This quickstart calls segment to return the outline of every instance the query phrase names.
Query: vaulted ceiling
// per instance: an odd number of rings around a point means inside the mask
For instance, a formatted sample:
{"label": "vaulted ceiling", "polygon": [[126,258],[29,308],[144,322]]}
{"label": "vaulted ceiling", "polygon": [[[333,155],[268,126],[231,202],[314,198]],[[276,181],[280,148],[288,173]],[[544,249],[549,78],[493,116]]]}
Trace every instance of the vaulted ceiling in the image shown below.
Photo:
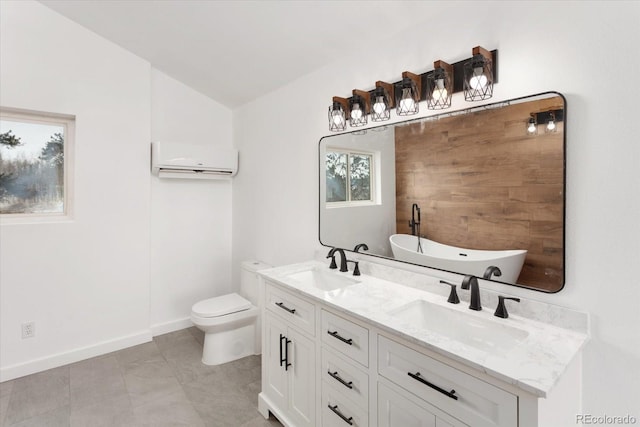
{"label": "vaulted ceiling", "polygon": [[40,0],[48,7],[150,62],[152,66],[230,108],[234,108],[268,93],[302,76],[344,57],[361,43],[375,43],[424,20],[433,3],[417,1],[268,1],[146,0]]}

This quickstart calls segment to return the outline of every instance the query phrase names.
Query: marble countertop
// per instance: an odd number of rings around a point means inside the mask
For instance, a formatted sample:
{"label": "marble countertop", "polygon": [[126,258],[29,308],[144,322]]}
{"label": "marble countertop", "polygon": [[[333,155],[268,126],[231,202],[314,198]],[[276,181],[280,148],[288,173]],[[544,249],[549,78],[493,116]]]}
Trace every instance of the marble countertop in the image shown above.
{"label": "marble countertop", "polygon": [[[468,310],[468,303],[450,304],[446,302],[446,296],[428,291],[428,287],[437,283],[439,279],[426,276],[422,276],[426,284],[422,289],[414,283],[408,286],[366,274],[357,277],[329,269],[326,263],[311,261],[259,271],[261,275],[290,291],[327,305],[332,308],[477,370],[540,397],[546,397],[570,363],[588,340],[588,333],[511,313],[512,304],[508,304],[510,314],[508,320],[493,316],[495,306],[486,307],[481,311]],[[412,324],[392,314],[396,309],[417,300],[422,300],[441,306],[482,322],[493,322],[497,329],[511,326],[528,332],[527,336],[519,340],[517,344],[494,349],[467,345],[449,337]],[[356,279],[357,283],[336,290],[326,291],[304,282],[292,280],[290,275],[314,268],[347,278]],[[448,286],[437,284],[438,289],[443,288],[448,295]]]}

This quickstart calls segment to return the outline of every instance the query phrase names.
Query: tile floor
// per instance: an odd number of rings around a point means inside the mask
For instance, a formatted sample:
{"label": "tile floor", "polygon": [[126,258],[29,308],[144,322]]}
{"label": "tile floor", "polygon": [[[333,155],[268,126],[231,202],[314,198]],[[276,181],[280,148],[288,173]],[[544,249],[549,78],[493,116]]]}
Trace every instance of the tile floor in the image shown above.
{"label": "tile floor", "polygon": [[194,327],[153,338],[152,342],[10,381],[0,383],[0,427],[56,427],[60,426],[83,427],[151,426],[276,427],[282,426],[273,416],[267,421],[257,411],[257,398],[261,385],[261,373],[260,356],[251,356],[227,364],[211,367],[201,363],[203,334]]}

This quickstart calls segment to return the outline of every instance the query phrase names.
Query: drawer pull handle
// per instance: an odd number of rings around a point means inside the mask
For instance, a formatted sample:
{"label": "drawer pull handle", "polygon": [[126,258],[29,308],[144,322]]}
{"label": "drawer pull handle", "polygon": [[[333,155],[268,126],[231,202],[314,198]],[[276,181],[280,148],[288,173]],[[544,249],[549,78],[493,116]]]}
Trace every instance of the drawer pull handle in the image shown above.
{"label": "drawer pull handle", "polygon": [[346,387],[350,389],[353,389],[352,381],[347,382],[339,376],[337,371],[334,372],[328,371],[328,374],[333,378],[342,384]]}
{"label": "drawer pull handle", "polygon": [[295,309],[291,309],[285,306],[283,302],[277,302],[274,304],[292,314],[294,314],[296,310]]}
{"label": "drawer pull handle", "polygon": [[330,410],[331,410],[349,425],[353,425],[353,417],[348,418],[344,415],[341,412],[338,408],[338,404],[333,406],[329,404],[328,406]]}
{"label": "drawer pull handle", "polygon": [[408,375],[414,379],[418,381],[451,398],[455,400],[458,400],[458,396],[455,395],[455,390],[451,390],[450,392],[443,389],[438,386],[431,383],[421,377],[419,371],[414,374],[408,371]]}
{"label": "drawer pull handle", "polygon": [[333,337],[338,339],[343,342],[349,345],[353,345],[353,341],[351,338],[347,339],[343,337],[338,334],[338,331],[332,331],[334,332],[328,331],[326,332]]}

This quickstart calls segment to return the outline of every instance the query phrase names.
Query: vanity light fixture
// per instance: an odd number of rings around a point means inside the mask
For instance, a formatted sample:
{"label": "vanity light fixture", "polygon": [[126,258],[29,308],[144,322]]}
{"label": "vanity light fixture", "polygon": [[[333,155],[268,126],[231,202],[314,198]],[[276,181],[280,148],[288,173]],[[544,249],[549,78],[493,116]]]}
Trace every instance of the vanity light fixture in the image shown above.
{"label": "vanity light fixture", "polygon": [[415,74],[406,71],[402,73],[403,80],[396,86],[396,113],[400,116],[414,115],[419,112],[419,102],[421,98],[421,77]]}
{"label": "vanity light fixture", "polygon": [[551,133],[556,132],[557,128],[555,117],[555,115],[553,111],[552,110],[549,114],[549,118],[546,125],[545,130],[546,133]]}
{"label": "vanity light fixture", "polygon": [[328,115],[329,123],[329,130],[335,132],[344,131],[346,128],[348,116],[348,104],[347,99],[334,96],[332,106],[329,107]]}
{"label": "vanity light fixture", "polygon": [[537,125],[536,118],[534,114],[531,114],[527,124],[527,134],[529,135],[533,135],[537,134]]}
{"label": "vanity light fixture", "polygon": [[[428,110],[441,110],[451,107],[453,93],[464,92],[465,101],[485,100],[492,97],[494,84],[498,82],[497,63],[497,50],[490,51],[478,46],[472,49],[473,57],[450,64],[440,60],[434,62],[434,69],[419,75],[406,71],[402,73],[402,80],[391,83],[377,81],[374,89],[367,91],[354,90],[350,98],[334,97],[332,105],[329,109],[329,127],[332,132],[340,132],[346,130],[347,122],[354,128],[366,125],[370,114],[372,122],[382,122],[390,119],[392,109],[395,108],[397,116],[407,116],[419,113],[419,102],[426,100]],[[536,124],[548,123],[537,115]],[[557,121],[563,120],[556,116]]]}
{"label": "vanity light fixture", "polygon": [[373,105],[371,109],[371,121],[376,122],[385,121],[390,119],[391,108],[395,107],[394,98],[389,95],[393,93],[393,85],[380,81],[376,81],[376,87],[372,93],[371,98],[372,96]]}
{"label": "vanity light fixture", "polygon": [[434,62],[434,71],[427,75],[427,108],[431,110],[436,110],[449,108],[451,105],[451,99],[453,91],[453,66],[443,61],[439,60]]}
{"label": "vanity light fixture", "polygon": [[366,92],[355,89],[352,91],[353,95],[349,101],[350,121],[351,127],[359,127],[367,124],[368,120],[368,116],[370,109],[370,96],[368,92]]}
{"label": "vanity light fixture", "polygon": [[492,97],[494,77],[493,68],[492,53],[477,45],[472,51],[473,56],[471,60],[467,61],[464,65],[464,96],[466,101],[475,101],[488,99]]}

